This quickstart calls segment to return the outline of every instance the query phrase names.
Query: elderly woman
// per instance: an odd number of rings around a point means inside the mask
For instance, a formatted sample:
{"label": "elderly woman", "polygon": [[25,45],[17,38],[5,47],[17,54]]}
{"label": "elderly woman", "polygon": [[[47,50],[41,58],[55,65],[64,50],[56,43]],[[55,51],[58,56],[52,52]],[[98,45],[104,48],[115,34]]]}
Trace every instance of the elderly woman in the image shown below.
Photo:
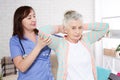
{"label": "elderly woman", "polygon": [[[90,51],[90,48],[91,44],[95,43],[96,41],[100,39],[107,33],[108,29],[108,24],[104,23],[99,23],[83,24],[82,17],[78,12],[74,11],[67,11],[64,16],[63,24],[64,28],[63,28],[66,35],[62,38],[57,37],[50,35],[51,40],[52,38],[52,43],[50,44],[49,45],[50,48],[54,50],[57,56],[58,60],[58,65],[57,80],[96,80],[96,73],[93,56],[92,55]],[[44,32],[45,34],[49,32],[50,31],[54,31],[55,28],[49,27],[43,27],[45,28],[40,28],[41,33]],[[90,32],[84,33],[83,34],[83,30],[91,30]],[[45,38],[48,35],[44,35]],[[60,30],[58,29],[56,28],[56,30]],[[40,35],[41,37],[41,34]]]}

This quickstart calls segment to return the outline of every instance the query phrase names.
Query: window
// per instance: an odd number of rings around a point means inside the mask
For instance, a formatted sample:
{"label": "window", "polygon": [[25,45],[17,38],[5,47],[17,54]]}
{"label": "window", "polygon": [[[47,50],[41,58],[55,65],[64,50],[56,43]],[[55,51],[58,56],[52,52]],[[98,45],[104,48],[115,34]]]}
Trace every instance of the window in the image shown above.
{"label": "window", "polygon": [[108,23],[109,23],[110,29],[110,37],[113,38],[120,38],[120,16],[116,16],[114,17],[110,17],[102,18],[102,21]]}

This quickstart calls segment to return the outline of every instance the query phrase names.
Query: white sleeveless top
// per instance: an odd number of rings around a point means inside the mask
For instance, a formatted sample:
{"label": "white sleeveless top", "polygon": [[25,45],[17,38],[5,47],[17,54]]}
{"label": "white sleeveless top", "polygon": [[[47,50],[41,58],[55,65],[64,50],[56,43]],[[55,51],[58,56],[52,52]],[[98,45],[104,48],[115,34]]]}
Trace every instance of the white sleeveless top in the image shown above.
{"label": "white sleeveless top", "polygon": [[79,40],[79,42],[75,44],[75,43],[68,42],[69,44],[68,58],[68,62],[67,75],[67,80],[94,80],[92,69],[91,58],[90,54],[86,48],[85,48],[83,44],[82,46],[82,44]]}

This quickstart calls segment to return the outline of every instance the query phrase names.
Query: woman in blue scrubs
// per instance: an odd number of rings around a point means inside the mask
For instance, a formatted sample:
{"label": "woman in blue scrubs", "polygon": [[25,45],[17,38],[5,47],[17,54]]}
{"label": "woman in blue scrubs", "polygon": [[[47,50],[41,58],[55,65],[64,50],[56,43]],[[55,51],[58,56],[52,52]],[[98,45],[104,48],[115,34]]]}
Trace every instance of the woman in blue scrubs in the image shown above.
{"label": "woman in blue scrubs", "polygon": [[51,70],[50,57],[49,53],[50,55],[51,50],[47,45],[51,43],[51,42],[50,38],[45,38],[38,36],[38,30],[36,28],[36,20],[35,13],[32,7],[28,6],[20,6],[15,12],[14,17],[13,28],[13,32],[12,36],[10,40],[10,48],[11,56],[15,65],[19,71],[18,74],[18,79],[16,80],[54,80]]}

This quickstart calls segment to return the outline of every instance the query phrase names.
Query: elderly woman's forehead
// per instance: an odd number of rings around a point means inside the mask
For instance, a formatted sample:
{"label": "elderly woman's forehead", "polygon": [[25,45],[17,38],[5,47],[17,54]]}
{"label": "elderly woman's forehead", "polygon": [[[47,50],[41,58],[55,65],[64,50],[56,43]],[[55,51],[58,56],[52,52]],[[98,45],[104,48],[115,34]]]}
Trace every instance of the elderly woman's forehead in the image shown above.
{"label": "elderly woman's forehead", "polygon": [[70,20],[66,23],[71,24],[72,23],[83,24],[83,21],[81,20],[77,20],[71,19],[73,20]]}

